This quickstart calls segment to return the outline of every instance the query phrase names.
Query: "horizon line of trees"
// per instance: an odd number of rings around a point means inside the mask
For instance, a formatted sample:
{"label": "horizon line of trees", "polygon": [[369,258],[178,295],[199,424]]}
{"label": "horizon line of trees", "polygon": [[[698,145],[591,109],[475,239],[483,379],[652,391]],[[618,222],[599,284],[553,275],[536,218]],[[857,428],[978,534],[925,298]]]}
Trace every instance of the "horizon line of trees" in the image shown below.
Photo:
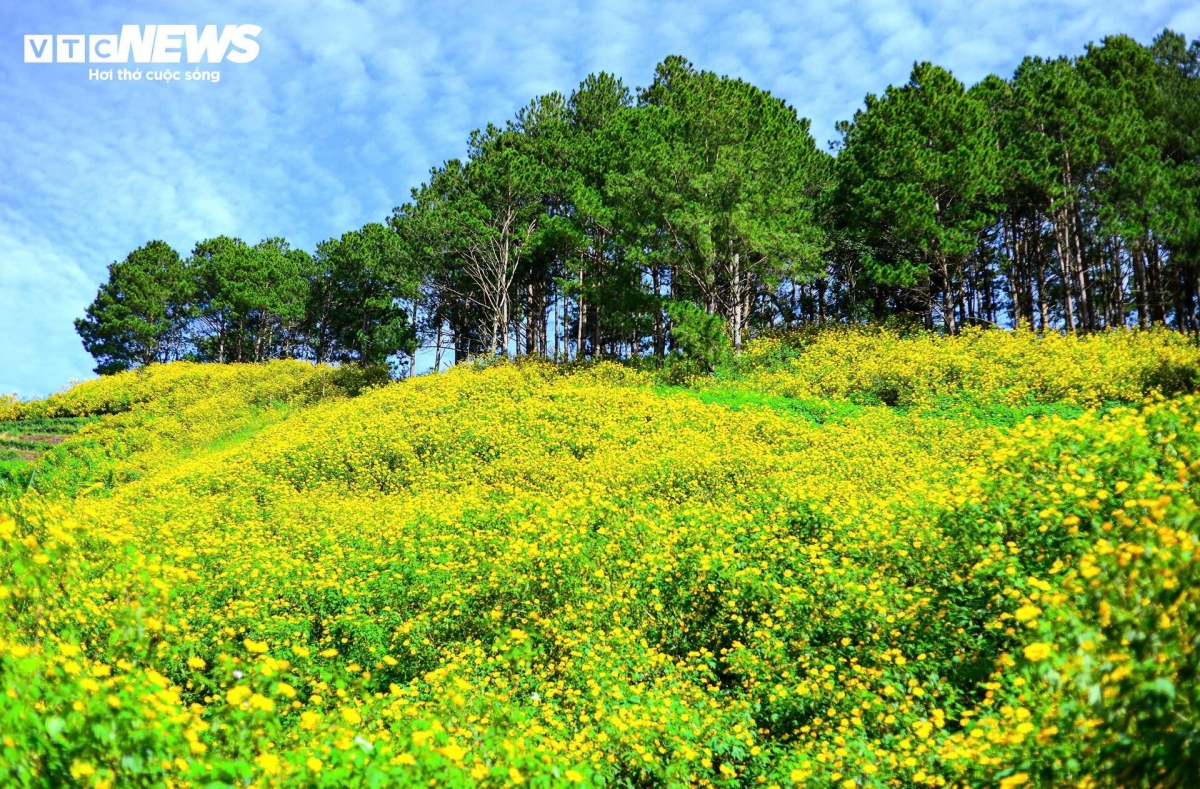
{"label": "horizon line of trees", "polygon": [[613,356],[666,358],[695,329],[678,323],[720,319],[735,350],[757,331],[822,323],[898,322],[955,333],[967,325],[1029,326],[1038,331],[1088,332],[1114,326],[1157,324],[1200,334],[1200,42],[1167,30],[1146,47],[1126,35],[1106,38],[1075,58],[1026,58],[1009,80],[993,75],[968,88],[936,64],[915,63],[909,82],[866,97],[865,108],[837,126],[841,139],[824,152],[791,105],[746,82],[700,70],[678,55],[662,61],[649,86],[633,91],[612,74],[590,74],[573,93],[538,96],[506,123],[472,132],[465,158],[444,162],[386,219],[321,243],[309,254],[276,237],[253,244],[225,236],[198,242],[188,257],[155,240],[109,267],[109,278],[76,327],[101,374],[174,358],[229,362],[285,358],[412,367],[418,347],[433,348],[436,366],[480,354],[536,354],[560,360]]}

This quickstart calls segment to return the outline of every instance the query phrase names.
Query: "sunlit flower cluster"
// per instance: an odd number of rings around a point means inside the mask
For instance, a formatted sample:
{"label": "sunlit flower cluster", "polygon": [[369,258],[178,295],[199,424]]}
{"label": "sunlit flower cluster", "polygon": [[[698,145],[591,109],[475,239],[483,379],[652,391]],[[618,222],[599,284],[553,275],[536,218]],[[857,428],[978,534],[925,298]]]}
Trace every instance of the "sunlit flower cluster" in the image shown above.
{"label": "sunlit flower cluster", "polygon": [[[1200,470],[1200,399],[1170,394],[1192,347],[1157,333],[1043,341],[1005,335],[905,340],[839,332],[750,346],[735,408],[704,390],[661,387],[651,375],[611,364],[566,369],[536,362],[461,368],[355,394],[362,385],[301,364],[156,367],[83,385],[41,403],[0,405],[0,418],[105,414],[42,459],[39,488],[0,506],[0,774],[30,785],[394,785],[817,786],[1086,785],[1195,729],[1197,474]],[[912,366],[910,409],[864,400],[815,420],[779,403],[796,398],[848,398],[872,390],[851,372],[836,373],[839,343],[847,370],[886,370],[872,352]],[[996,375],[995,382],[959,388],[1007,405],[1003,419],[936,405],[951,372]],[[1093,406],[1120,399],[1131,404],[1061,415],[1025,404]]]}
{"label": "sunlit flower cluster", "polygon": [[741,363],[752,371],[752,387],[796,397],[859,397],[892,405],[935,405],[949,397],[969,397],[1009,404],[1033,402],[1096,406],[1111,402],[1136,402],[1151,389],[1169,393],[1191,391],[1200,381],[1200,348],[1189,336],[1166,330],[1136,331],[1121,329],[1079,336],[1048,333],[1044,338],[1027,329],[1006,332],[971,327],[954,337],[930,333],[903,337],[887,329],[833,329],[763,338],[750,345]]}

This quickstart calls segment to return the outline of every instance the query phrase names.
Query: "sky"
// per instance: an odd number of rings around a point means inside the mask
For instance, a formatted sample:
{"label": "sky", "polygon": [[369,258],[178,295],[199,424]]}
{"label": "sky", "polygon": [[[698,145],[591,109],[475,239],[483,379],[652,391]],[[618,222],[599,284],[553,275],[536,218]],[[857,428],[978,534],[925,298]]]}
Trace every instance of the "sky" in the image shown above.
{"label": "sky", "polygon": [[[1073,55],[1106,36],[1124,32],[1146,43],[1165,28],[1200,38],[1200,5],[1193,0],[1063,1],[1044,0],[780,2],[539,2],[504,0],[477,3],[340,1],[208,3],[0,0],[0,201],[0,394],[43,396],[92,375],[92,362],[72,326],[94,297],[109,264],[152,239],[163,239],[186,256],[197,240],[224,234],[254,241],[280,235],[301,249],[388,215],[442,161],[463,154],[470,130],[507,119],[536,95],[556,90],[568,94],[589,73],[608,70],[633,87],[649,84],[656,64],[671,53],[685,56],[700,68],[745,79],[786,100],[812,121],[813,134],[822,146],[836,137],[835,122],[851,117],[866,95],[906,81],[914,61],[933,61],[971,85],[991,72],[1009,77],[1024,55]],[[89,64],[24,63],[24,35],[117,33],[125,24],[258,24],[260,53],[251,63],[219,63],[220,82],[89,81]]]}

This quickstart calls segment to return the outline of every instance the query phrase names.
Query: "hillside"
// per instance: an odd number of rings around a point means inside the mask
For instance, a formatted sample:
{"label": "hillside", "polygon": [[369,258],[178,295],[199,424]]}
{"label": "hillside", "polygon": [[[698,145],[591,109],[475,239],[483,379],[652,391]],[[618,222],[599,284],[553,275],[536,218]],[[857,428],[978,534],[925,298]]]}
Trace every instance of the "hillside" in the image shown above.
{"label": "hillside", "polygon": [[614,362],[462,364],[451,371],[381,386],[358,371],[283,360],[253,365],[163,364],[90,381],[39,402],[0,402],[0,509],[0,774],[16,785],[558,786],[711,786],[1186,785],[1200,768],[1196,549],[1200,498],[1200,347],[1183,335],[1162,331],[1116,331],[1075,338],[971,329],[956,337],[836,330],[758,339],[716,376],[680,382]]}

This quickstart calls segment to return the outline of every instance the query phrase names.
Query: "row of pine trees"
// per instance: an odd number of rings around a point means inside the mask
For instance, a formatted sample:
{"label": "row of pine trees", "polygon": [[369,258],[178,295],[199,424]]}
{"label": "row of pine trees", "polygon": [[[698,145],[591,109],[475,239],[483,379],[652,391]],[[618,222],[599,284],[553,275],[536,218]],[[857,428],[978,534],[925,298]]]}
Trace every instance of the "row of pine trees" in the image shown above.
{"label": "row of pine trees", "polygon": [[436,364],[484,353],[537,354],[561,360],[610,356],[665,358],[676,345],[673,324],[691,314],[720,317],[735,348],[763,329],[831,322],[886,322],[954,333],[969,325],[1029,326],[1039,331],[1086,332],[1117,326],[1160,324],[1200,333],[1200,43],[1167,30],[1147,46],[1125,36],[1109,37],[1075,58],[1027,58],[1008,80],[993,75],[968,88],[940,66],[917,63],[908,83],[869,97],[826,151],[790,105],[747,82],[702,71],[678,56],[660,63],[649,86],[633,91],[612,74],[591,75],[571,94],[536,97],[509,122],[472,133],[465,158],[444,162],[389,217],[302,251],[275,237],[253,245],[226,236],[202,241],[186,257],[157,240],[117,262],[77,329],[102,372],[183,358],[222,362],[288,358],[410,367],[419,348],[431,349]]}

